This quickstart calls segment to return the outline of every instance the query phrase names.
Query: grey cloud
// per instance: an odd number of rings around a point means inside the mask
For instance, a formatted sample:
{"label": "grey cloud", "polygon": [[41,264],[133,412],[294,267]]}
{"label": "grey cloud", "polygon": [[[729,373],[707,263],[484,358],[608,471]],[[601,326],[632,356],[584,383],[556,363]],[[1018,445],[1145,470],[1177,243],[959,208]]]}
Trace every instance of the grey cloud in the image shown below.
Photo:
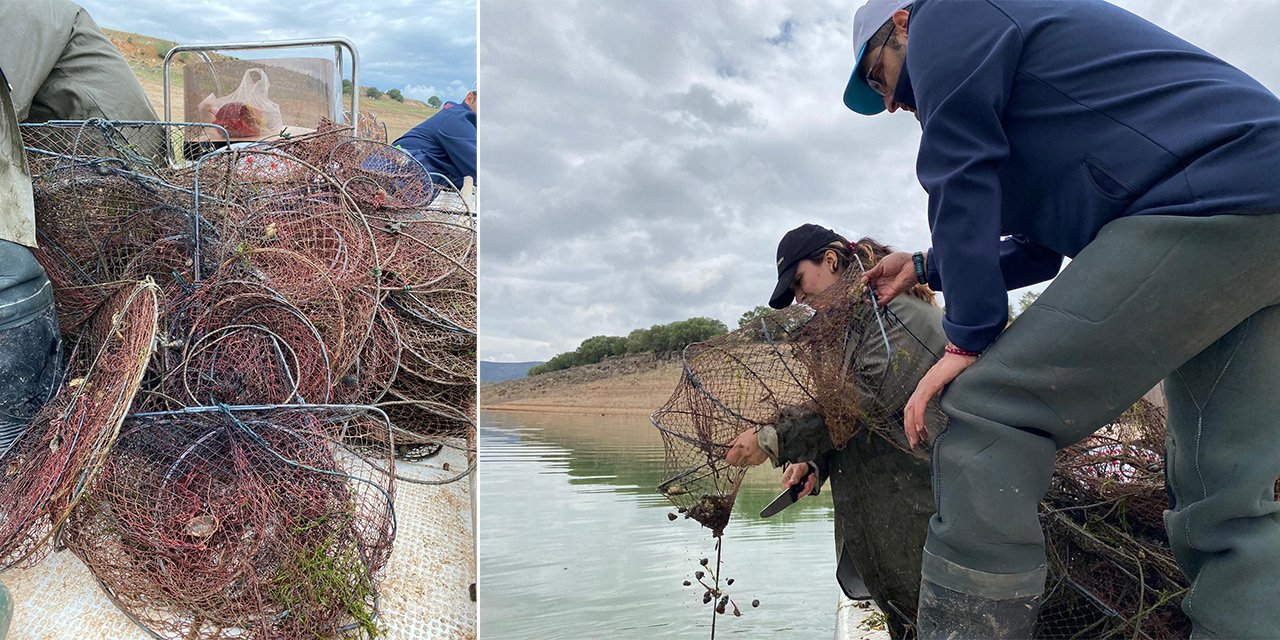
{"label": "grey cloud", "polygon": [[743,100],[728,100],[716,93],[713,89],[702,83],[694,83],[684,92],[666,94],[662,99],[673,107],[679,108],[706,131],[713,132],[722,128],[732,128],[750,125],[753,121],[750,113],[751,105]]}
{"label": "grey cloud", "polygon": [[[623,335],[633,329],[705,314],[734,326],[741,312],[765,302],[776,277],[772,260],[778,237],[802,222],[819,222],[851,236],[869,235],[907,250],[929,244],[924,195],[913,173],[920,126],[907,114],[855,117],[839,102],[852,60],[851,18],[858,1],[828,0],[805,2],[526,2],[485,0],[481,6],[481,54],[486,91],[482,132],[481,358],[545,359],[596,334]],[[1280,1],[1231,0],[1215,4],[1128,0],[1123,5],[1244,68],[1269,87],[1280,87],[1280,64],[1273,61],[1268,25],[1280,23]]]}
{"label": "grey cloud", "polygon": [[[893,148],[914,148],[915,123],[858,119],[839,108],[838,97],[847,76],[847,23],[834,3],[797,14],[771,6],[746,8],[726,3],[645,3],[643,12],[622,8],[617,22],[632,30],[625,39],[615,27],[599,28],[592,10],[582,20],[554,21],[522,4],[483,4],[482,74],[499,94],[487,103],[482,148],[482,358],[510,352],[518,344],[528,345],[519,357],[546,358],[598,333],[621,335],[638,328],[704,314],[734,325],[740,313],[765,301],[775,278],[771,258],[779,235],[806,220],[919,242],[924,225],[894,225],[876,217],[895,198],[862,195],[877,181],[919,192],[909,171],[889,181],[867,169]],[[923,194],[897,197],[893,205],[906,210],[922,211]],[[792,43],[782,48],[767,42],[789,20]],[[733,75],[719,72],[729,58],[741,69]],[[559,14],[577,16],[577,4]]]}
{"label": "grey cloud", "polygon": [[794,21],[787,19],[780,25],[778,35],[771,36],[766,39],[768,43],[779,46],[790,44],[793,40],[793,32],[795,25]]}

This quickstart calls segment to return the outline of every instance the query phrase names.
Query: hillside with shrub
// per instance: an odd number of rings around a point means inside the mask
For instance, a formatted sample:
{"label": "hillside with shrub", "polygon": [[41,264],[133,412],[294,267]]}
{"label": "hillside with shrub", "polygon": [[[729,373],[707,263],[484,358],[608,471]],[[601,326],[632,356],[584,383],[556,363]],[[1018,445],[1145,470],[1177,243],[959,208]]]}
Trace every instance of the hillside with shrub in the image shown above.
{"label": "hillside with shrub", "polygon": [[703,317],[694,317],[686,320],[656,325],[646,329],[637,329],[625,336],[596,336],[586,339],[574,351],[558,354],[545,363],[529,369],[528,375],[532,376],[584,365],[599,363],[607,358],[626,355],[649,354],[663,354],[680,351],[687,345],[709,339],[727,332],[727,327],[720,321]]}

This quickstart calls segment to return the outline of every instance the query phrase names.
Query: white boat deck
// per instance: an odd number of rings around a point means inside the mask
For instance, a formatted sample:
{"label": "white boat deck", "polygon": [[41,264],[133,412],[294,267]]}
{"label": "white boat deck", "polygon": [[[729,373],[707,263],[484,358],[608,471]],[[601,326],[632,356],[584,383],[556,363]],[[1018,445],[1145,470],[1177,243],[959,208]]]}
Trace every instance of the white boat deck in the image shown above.
{"label": "white boat deck", "polygon": [[837,607],[837,616],[835,640],[887,640],[891,637],[884,625],[879,623],[880,611],[873,601],[868,600],[862,601],[853,601],[840,592]]}

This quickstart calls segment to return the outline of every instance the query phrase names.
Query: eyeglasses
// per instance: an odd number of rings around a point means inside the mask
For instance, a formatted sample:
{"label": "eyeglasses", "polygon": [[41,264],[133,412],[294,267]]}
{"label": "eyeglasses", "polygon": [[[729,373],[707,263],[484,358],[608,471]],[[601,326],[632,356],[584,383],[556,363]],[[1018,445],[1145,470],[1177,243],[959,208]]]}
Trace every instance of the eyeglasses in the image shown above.
{"label": "eyeglasses", "polygon": [[864,79],[868,86],[879,95],[883,97],[888,97],[889,90],[882,80],[872,77],[873,73],[877,68],[881,60],[883,54],[888,42],[893,36],[896,29],[896,23],[891,28],[889,34],[880,45],[880,48],[876,56],[868,67]]}

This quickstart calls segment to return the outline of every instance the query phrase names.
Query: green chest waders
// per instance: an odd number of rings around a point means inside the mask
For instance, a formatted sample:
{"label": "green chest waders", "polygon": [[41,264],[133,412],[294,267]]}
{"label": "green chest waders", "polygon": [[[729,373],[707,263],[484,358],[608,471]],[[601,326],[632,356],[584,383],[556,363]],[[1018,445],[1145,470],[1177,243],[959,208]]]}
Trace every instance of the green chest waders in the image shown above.
{"label": "green chest waders", "polygon": [[930,522],[922,570],[921,637],[1026,637],[1044,585],[1046,557],[1036,508],[1048,488],[1056,450],[1084,438],[1120,414],[1163,378],[1168,396],[1168,476],[1177,503],[1165,516],[1171,547],[1192,587],[1182,604],[1194,624],[1193,637],[1274,638],[1280,624],[1280,505],[1274,498],[1280,464],[1280,282],[1280,215],[1141,216],[1112,221],[978,360],[949,386],[941,401],[951,426],[935,441],[933,479],[939,510]]}

